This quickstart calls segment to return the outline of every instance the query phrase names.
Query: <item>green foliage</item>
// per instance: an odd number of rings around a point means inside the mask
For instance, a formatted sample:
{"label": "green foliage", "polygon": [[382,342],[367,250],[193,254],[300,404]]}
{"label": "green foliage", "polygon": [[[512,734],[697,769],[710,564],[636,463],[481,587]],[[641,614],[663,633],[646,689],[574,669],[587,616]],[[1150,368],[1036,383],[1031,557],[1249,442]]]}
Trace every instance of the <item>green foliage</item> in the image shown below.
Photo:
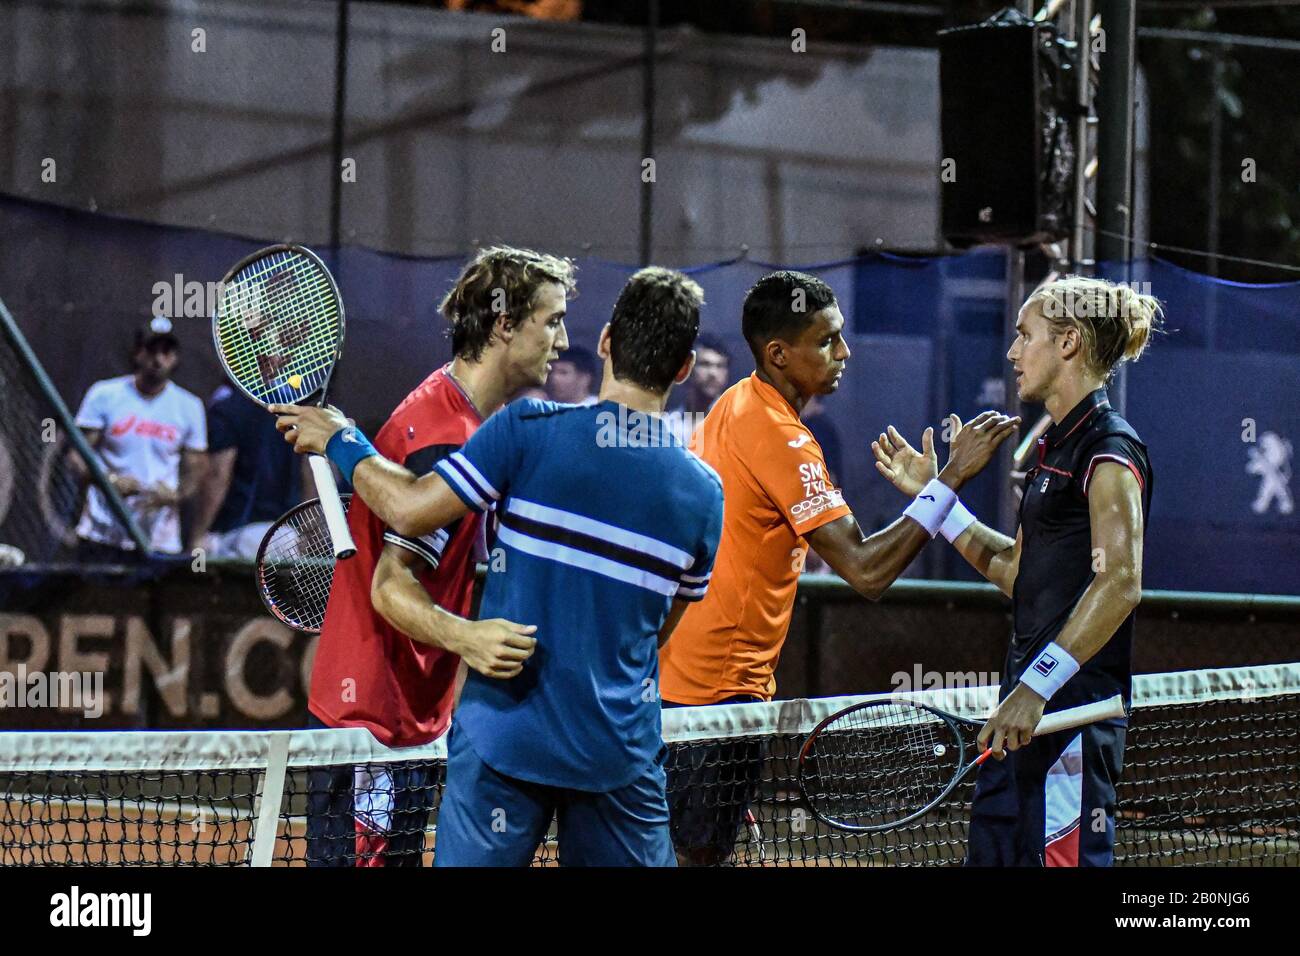
{"label": "green foliage", "polygon": [[[1222,254],[1300,266],[1300,101],[1293,94],[1300,80],[1300,52],[1150,37],[1139,40],[1139,61],[1147,80],[1150,99],[1151,238],[1157,243],[1203,250],[1209,246],[1212,176],[1219,183],[1218,250]],[[1160,12],[1158,3],[1139,6],[1139,25],[1277,39],[1300,38],[1300,9],[1267,7]],[[1247,282],[1296,281],[1298,274],[1280,269],[1162,251],[1162,255],[1195,270]],[[1210,169],[1216,109],[1220,113],[1221,157],[1217,173]],[[1255,182],[1243,181],[1243,160],[1254,160]]]}

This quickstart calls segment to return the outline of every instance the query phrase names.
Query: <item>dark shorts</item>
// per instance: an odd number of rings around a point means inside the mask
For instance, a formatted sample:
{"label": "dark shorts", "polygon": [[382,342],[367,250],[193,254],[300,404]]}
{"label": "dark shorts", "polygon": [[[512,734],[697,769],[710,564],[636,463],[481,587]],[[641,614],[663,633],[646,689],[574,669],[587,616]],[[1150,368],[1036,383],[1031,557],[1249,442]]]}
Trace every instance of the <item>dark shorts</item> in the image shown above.
{"label": "dark shorts", "polygon": [[979,768],[971,819],[966,866],[1111,866],[1115,831],[1116,786],[1121,771],[1126,728],[1109,721],[1035,738],[1028,746],[1007,754],[1003,761],[989,759]]}
{"label": "dark shorts", "polygon": [[[680,862],[693,865],[717,865],[727,862],[734,852],[738,835],[761,782],[763,756],[761,739],[743,738],[729,741],[678,744],[671,747],[666,768],[672,837]],[[709,706],[761,702],[760,697],[736,696]],[[661,706],[668,708],[687,706],[664,700]]]}
{"label": "dark shorts", "polygon": [[500,774],[482,760],[454,719],[448,743],[448,783],[439,813],[435,867],[528,866],[547,833],[553,818],[557,824],[559,863],[563,866],[676,866],[668,825],[668,811],[664,795],[663,753],[631,783],[610,792],[591,792],[543,785]]}
{"label": "dark shorts", "polygon": [[[437,803],[438,770],[434,763],[412,762],[387,765],[335,766],[310,769],[308,773],[307,820],[307,865],[317,867],[421,866],[431,811]],[[309,713],[308,729],[325,729],[327,725]]]}

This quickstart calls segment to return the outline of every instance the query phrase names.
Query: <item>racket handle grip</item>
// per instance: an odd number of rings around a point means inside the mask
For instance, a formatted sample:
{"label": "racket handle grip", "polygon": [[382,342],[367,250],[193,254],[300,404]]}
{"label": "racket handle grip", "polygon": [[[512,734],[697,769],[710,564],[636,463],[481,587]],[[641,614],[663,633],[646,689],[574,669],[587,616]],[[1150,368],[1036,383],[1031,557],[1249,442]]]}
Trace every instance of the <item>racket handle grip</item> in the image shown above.
{"label": "racket handle grip", "polygon": [[317,493],[334,550],[336,561],[352,557],[356,551],[355,544],[348,528],[346,516],[343,510],[340,495],[329,463],[324,457],[312,454],[308,456]]}
{"label": "racket handle grip", "polygon": [[1044,735],[1109,719],[1124,717],[1126,714],[1121,695],[1116,695],[1109,699],[1045,715],[1040,721],[1035,730],[1035,735]]}

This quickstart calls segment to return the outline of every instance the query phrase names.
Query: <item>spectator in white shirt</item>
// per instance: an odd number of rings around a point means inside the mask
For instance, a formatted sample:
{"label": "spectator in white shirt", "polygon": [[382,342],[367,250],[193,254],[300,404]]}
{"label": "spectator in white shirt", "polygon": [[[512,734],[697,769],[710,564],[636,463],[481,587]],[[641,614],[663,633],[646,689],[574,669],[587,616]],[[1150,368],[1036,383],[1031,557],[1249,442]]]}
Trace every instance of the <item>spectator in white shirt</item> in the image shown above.
{"label": "spectator in white shirt", "polygon": [[[206,438],[205,410],[200,398],[170,381],[179,360],[179,343],[167,318],[157,317],[136,332],[133,355],[135,373],[93,383],[83,399],[76,420],[150,544],[152,551],[175,554],[182,550],[180,507],[196,493],[205,466]],[[80,558],[92,562],[121,561],[135,546],[97,487],[90,488],[78,528]]]}

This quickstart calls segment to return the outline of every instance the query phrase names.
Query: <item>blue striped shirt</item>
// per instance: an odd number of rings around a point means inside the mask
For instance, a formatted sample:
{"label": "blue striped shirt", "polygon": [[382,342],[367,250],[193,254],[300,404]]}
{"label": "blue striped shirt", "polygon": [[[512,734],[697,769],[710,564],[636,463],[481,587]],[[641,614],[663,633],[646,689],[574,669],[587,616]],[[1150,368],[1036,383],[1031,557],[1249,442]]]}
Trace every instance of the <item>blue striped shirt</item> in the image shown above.
{"label": "blue striped shirt", "polygon": [[518,677],[503,681],[470,672],[457,711],[457,724],[483,762],[504,775],[543,784],[596,792],[612,791],[631,782],[654,760],[662,744],[658,690],[657,636],[674,598],[698,601],[706,593],[721,532],[723,504],[721,481],[710,467],[678,444],[660,418],[607,402],[580,407],[521,399],[491,417],[461,450],[440,461],[435,469],[472,510],[495,508],[497,522],[480,616],[538,625],[536,650]]}

